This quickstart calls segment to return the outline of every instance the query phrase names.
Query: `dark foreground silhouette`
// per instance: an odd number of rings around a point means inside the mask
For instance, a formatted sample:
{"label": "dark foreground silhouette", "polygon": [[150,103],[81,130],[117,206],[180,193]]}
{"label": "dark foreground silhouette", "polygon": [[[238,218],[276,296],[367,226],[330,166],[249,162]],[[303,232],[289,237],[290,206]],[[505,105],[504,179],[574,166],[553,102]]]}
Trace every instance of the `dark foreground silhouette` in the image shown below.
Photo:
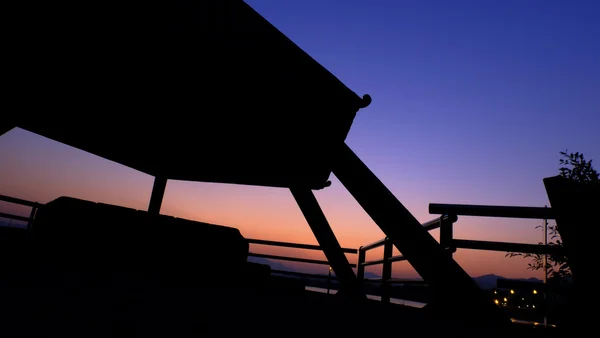
{"label": "dark foreground silhouette", "polygon": [[[16,126],[155,176],[155,181],[148,213],[60,198],[43,209],[31,230],[11,230],[2,235],[4,257],[12,257],[4,268],[6,288],[1,289],[12,302],[3,303],[6,324],[2,329],[79,335],[77,330],[86,328],[86,333],[160,333],[241,330],[246,326],[257,327],[262,335],[267,321],[304,334],[307,322],[340,319],[339,325],[323,325],[333,332],[357,332],[352,323],[361,322],[352,306],[314,306],[306,296],[283,302],[278,290],[288,294],[290,288],[264,287],[274,282],[263,267],[246,263],[248,245],[237,230],[158,216],[167,179],[255,185],[289,188],[342,285],[339,293],[364,303],[364,293],[312,191],[329,186],[328,177],[333,173],[432,289],[433,311],[440,318],[504,328],[510,323],[451,256],[354,153],[344,142],[356,113],[370,103],[369,96],[359,97],[242,1],[76,1],[65,1],[14,2],[9,24],[18,34],[9,34],[10,66],[18,72],[7,80],[21,111],[42,112],[38,115],[14,114],[0,120],[0,135]],[[269,317],[258,316],[257,306],[269,305]],[[278,296],[255,298],[264,292]],[[292,294],[303,293],[300,287],[291,289]],[[419,324],[420,330],[433,327]]]}
{"label": "dark foreground silhouette", "polygon": [[[393,332],[444,333],[451,336],[480,335],[483,330],[475,325],[464,326],[452,321],[432,320],[426,310],[389,306],[374,302],[305,292],[303,282],[271,276],[269,266],[247,262],[248,244],[237,229],[191,221],[120,207],[62,197],[42,207],[31,229],[0,228],[0,254],[4,259],[1,275],[0,336],[127,337],[214,336],[323,336],[336,335],[361,336]],[[540,330],[510,328],[511,334],[530,335]]]}

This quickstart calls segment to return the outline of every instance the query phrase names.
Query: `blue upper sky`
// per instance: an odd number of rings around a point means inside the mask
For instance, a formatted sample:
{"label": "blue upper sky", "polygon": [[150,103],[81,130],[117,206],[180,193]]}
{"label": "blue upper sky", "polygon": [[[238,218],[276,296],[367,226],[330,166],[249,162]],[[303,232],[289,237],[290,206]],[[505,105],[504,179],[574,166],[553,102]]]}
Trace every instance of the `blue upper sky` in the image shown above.
{"label": "blue upper sky", "polygon": [[[540,179],[557,173],[559,151],[566,149],[582,152],[600,162],[600,18],[600,1],[515,0],[395,1],[382,0],[364,1],[305,0],[299,1],[246,0],[250,5],[360,95],[367,93],[373,97],[373,104],[359,114],[347,141],[379,174],[400,179],[405,170],[447,181],[452,179],[467,182],[467,177],[488,186],[494,178],[506,185],[511,178],[524,188],[535,185],[543,192]],[[530,204],[544,199],[531,196]]]}

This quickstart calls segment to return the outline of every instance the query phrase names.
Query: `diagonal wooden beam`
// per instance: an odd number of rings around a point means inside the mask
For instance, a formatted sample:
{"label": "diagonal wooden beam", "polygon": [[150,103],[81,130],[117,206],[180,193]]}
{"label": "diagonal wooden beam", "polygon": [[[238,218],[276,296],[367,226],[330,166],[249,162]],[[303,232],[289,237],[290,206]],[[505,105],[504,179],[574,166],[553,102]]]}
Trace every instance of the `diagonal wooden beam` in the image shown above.
{"label": "diagonal wooden beam", "polygon": [[510,321],[494,304],[491,298],[485,295],[472,279],[427,231],[422,227],[420,223],[370,170],[347,145],[343,144],[334,155],[333,172],[336,176],[402,254],[427,283],[431,288],[433,300],[433,309],[445,318],[465,319],[486,326],[500,326],[509,325]]}
{"label": "diagonal wooden beam", "polygon": [[315,236],[336,276],[340,282],[340,287],[339,294],[345,296],[356,296],[365,297],[357,278],[352,269],[349,262],[331,228],[316,198],[311,190],[307,188],[289,188]]}

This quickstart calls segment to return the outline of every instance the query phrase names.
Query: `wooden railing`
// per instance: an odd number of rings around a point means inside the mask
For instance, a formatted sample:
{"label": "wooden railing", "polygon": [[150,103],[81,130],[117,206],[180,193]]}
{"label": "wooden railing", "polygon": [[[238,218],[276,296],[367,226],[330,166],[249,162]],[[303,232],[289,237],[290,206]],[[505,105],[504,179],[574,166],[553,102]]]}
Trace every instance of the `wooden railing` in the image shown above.
{"label": "wooden railing", "polygon": [[13,220],[22,221],[27,223],[27,228],[30,228],[33,220],[38,210],[43,204],[38,203],[12,197],[0,195],[0,201],[6,202],[19,205],[31,207],[31,209],[29,217],[0,212],[0,217],[9,219]]}
{"label": "wooden railing", "polygon": [[[391,292],[391,284],[396,284],[400,283],[405,284],[421,284],[425,282],[420,281],[401,279],[396,279],[392,278],[392,263],[406,260],[405,256],[399,255],[393,256],[393,244],[387,237],[367,245],[361,246],[358,250],[357,277],[362,282],[382,282],[381,298],[382,302],[389,304]],[[443,215],[421,225],[428,231],[439,228],[441,232],[440,238],[443,243],[451,239],[451,228],[453,223],[457,221],[457,216]],[[365,279],[364,276],[365,267],[379,264],[383,264],[382,275],[382,279]],[[383,258],[378,260],[366,261],[366,252],[382,246],[384,247]],[[450,228],[450,233],[447,232]]]}
{"label": "wooden railing", "polygon": [[[453,237],[453,227],[459,216],[499,217],[504,218],[543,219],[555,219],[551,208],[506,206],[467,205],[448,204],[430,204],[429,208],[430,214],[440,214],[441,216],[421,225],[428,231],[440,228],[440,243],[450,256],[459,248],[468,249],[521,253],[546,254],[562,254],[562,248],[557,246],[534,244],[458,239]],[[407,260],[401,255],[393,255],[393,245],[387,237],[359,248],[357,276],[362,282],[382,282],[382,302],[389,302],[392,284],[402,283],[407,284],[424,283],[424,281],[418,281],[392,278],[392,263]],[[383,264],[381,279],[364,279],[364,267],[378,264]],[[383,258],[365,262],[366,252],[382,246],[384,247]]]}
{"label": "wooden railing", "polygon": [[[440,243],[450,256],[459,248],[484,250],[544,254],[561,254],[561,247],[545,245],[486,241],[459,239],[453,237],[453,227],[459,216],[499,217],[508,218],[546,219],[555,219],[551,208],[470,205],[443,204],[430,204],[429,211],[434,214],[442,215],[421,225],[428,231],[440,228]],[[392,278],[392,263],[407,260],[403,255],[393,255],[393,245],[387,237],[359,248],[342,248],[343,252],[349,254],[358,254],[357,264],[350,264],[357,272],[357,278],[362,282],[382,282],[381,297],[382,302],[390,303],[391,285],[400,283],[409,284],[424,284],[424,281],[420,281]],[[0,217],[26,222],[29,228],[38,210],[43,204],[6,196],[0,195],[0,201],[31,207],[30,217],[4,213],[0,213]],[[322,251],[321,247],[316,245],[254,239],[247,239],[250,244]],[[321,260],[248,252],[250,257],[297,262],[330,266],[328,260]],[[364,279],[365,267],[379,264],[383,264],[382,279]],[[303,277],[336,279],[335,276],[286,271],[282,270],[272,270],[273,273]],[[376,260],[366,261],[366,252],[382,246],[384,247],[383,258]]]}
{"label": "wooden railing", "polygon": [[[473,216],[503,218],[514,218],[537,219],[543,220],[554,219],[554,215],[551,208],[529,207],[501,206],[471,205],[445,204],[429,204],[429,212],[432,214],[451,214],[459,216]],[[449,249],[454,252],[457,248],[483,250],[507,252],[542,254],[562,254],[562,247],[539,244],[532,244],[505,242],[488,241],[457,239],[452,237],[452,228],[447,231],[447,237],[443,243],[440,237],[440,243]]]}
{"label": "wooden railing", "polygon": [[[321,247],[317,245],[303,244],[255,239],[247,239],[250,244],[281,247],[301,249],[307,250],[322,251]],[[326,260],[320,260],[274,255],[264,254],[249,252],[248,256],[253,257],[278,260],[297,262],[312,264],[325,265],[329,266],[329,262]],[[294,272],[282,270],[272,270],[273,273],[295,276],[315,278],[321,278],[336,279],[335,276],[331,276],[306,273]],[[342,252],[350,254],[357,254],[357,249],[349,248],[342,248]],[[356,264],[349,264],[353,268],[357,266]]]}
{"label": "wooden railing", "polygon": [[[504,218],[537,219],[543,220],[556,219],[552,208],[541,207],[500,206],[480,205],[446,204],[429,204],[429,212],[432,214],[451,214],[459,216],[470,216]],[[452,230],[448,231],[449,236],[443,244],[453,253],[457,248],[494,251],[507,252],[540,254],[541,255],[563,255],[564,253],[562,246],[539,244],[533,244],[475,240],[457,239],[452,236]],[[569,288],[554,286],[550,286],[545,283],[538,283],[505,279],[497,280],[496,288],[509,288],[511,293],[515,290],[528,290],[537,293],[539,289],[543,294],[544,303],[547,299],[547,292],[559,293],[568,292]],[[546,325],[547,303],[542,308],[544,319],[544,325]],[[501,303],[496,300],[496,304]]]}

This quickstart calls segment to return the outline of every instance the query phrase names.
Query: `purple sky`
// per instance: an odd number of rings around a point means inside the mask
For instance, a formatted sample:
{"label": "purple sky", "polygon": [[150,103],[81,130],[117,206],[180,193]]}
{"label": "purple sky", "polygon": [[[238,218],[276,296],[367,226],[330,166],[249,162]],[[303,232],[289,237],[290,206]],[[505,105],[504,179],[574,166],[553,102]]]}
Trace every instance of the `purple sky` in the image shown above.
{"label": "purple sky", "polygon": [[[495,1],[418,1],[246,0],[250,5],[359,95],[370,94],[374,102],[358,114],[346,142],[422,223],[436,216],[428,214],[428,203],[454,203],[543,206],[549,203],[541,179],[558,174],[559,150],[581,151],[589,158],[600,160],[600,1],[511,0]],[[146,175],[21,130],[14,130],[0,137],[0,193],[44,202],[65,195],[146,209],[153,179]],[[316,243],[286,190],[169,181],[162,213],[236,226],[248,237]],[[358,246],[383,237],[382,233],[332,176],[333,187],[316,193],[343,246]],[[461,238],[514,241],[534,243],[542,240],[541,233],[533,228],[542,222],[462,217],[454,232]],[[505,259],[504,254],[462,250],[456,258],[471,274],[497,273],[507,276],[540,276],[525,270],[526,261]],[[398,274],[411,275],[410,271],[396,263],[393,270]]]}

